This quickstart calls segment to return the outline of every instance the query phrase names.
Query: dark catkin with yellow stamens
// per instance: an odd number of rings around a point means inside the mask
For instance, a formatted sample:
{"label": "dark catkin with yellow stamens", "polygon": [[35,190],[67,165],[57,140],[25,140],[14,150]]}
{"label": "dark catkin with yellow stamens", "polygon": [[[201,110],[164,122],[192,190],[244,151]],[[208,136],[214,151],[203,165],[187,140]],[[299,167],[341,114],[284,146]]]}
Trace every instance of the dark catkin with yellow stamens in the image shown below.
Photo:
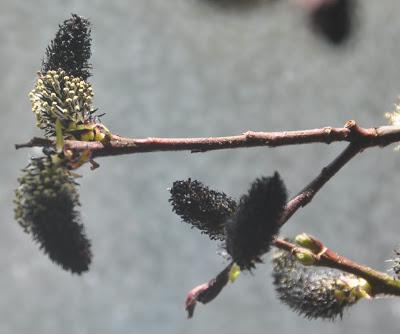
{"label": "dark catkin with yellow stamens", "polygon": [[273,273],[274,285],[279,298],[282,302],[298,313],[310,319],[318,319],[335,320],[337,317],[342,318],[344,310],[357,302],[360,298],[369,298],[370,288],[369,284],[363,279],[350,274],[335,270],[329,270],[302,265],[293,255],[285,251],[276,251],[273,256]]}
{"label": "dark catkin with yellow stamens", "polygon": [[224,193],[210,189],[197,180],[193,180],[189,179],[174,182],[170,190],[171,196],[169,201],[172,205],[172,210],[181,217],[183,221],[198,229],[203,233],[208,235],[211,240],[224,240],[224,223],[226,219],[232,215],[236,208],[236,204],[234,200],[229,197]]}
{"label": "dark catkin with yellow stamens", "polygon": [[90,242],[85,235],[83,226],[80,222],[80,215],[76,208],[80,206],[76,183],[68,170],[63,166],[56,155],[32,159],[30,164],[22,171],[22,176],[18,179],[19,185],[16,191],[15,206],[15,218],[27,233],[31,234],[33,238],[49,256],[51,260],[73,273],[80,274],[88,270],[92,255],[90,248]]}
{"label": "dark catkin with yellow stamens", "polygon": [[51,70],[56,70],[60,69],[64,70],[67,74],[75,77],[79,77],[85,80],[90,76],[90,72],[91,66],[89,62],[91,54],[91,33],[90,22],[86,19],[77,15],[72,14],[71,18],[65,21],[60,25],[55,37],[47,47],[45,59],[43,60],[41,72],[45,73]]}
{"label": "dark catkin with yellow stamens", "polygon": [[92,88],[90,84],[80,78],[69,75],[63,70],[51,70],[45,73],[39,73],[34,89],[28,94],[32,105],[32,110],[36,117],[37,125],[40,129],[44,130],[47,136],[55,136],[55,125],[57,118],[61,122],[63,134],[68,136],[68,133],[73,131],[80,125],[91,123],[95,121],[94,115],[95,111],[92,101],[94,96]]}
{"label": "dark catkin with yellow stamens", "polygon": [[282,179],[277,172],[271,177],[264,177],[256,179],[252,184],[247,194],[242,196],[235,214],[226,222],[226,247],[227,251],[235,263],[243,270],[249,270],[255,267],[255,263],[261,261],[260,257],[265,253],[269,251],[273,237],[278,234],[280,226],[279,221],[287,200],[287,191]]}

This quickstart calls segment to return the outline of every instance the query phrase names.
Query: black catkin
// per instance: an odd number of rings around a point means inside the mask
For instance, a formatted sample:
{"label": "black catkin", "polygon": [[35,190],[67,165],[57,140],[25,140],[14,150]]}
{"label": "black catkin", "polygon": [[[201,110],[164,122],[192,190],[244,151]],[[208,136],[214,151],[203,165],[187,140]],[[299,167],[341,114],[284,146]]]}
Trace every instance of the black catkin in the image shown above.
{"label": "black catkin", "polygon": [[72,14],[71,18],[65,21],[60,25],[55,37],[50,43],[46,50],[46,54],[42,64],[41,72],[45,73],[51,70],[56,71],[60,69],[65,71],[69,75],[85,80],[91,75],[90,71],[92,67],[89,61],[91,54],[91,33],[90,22],[86,19],[75,14]]}
{"label": "black catkin", "polygon": [[277,172],[271,177],[263,177],[255,180],[252,184],[248,194],[242,196],[238,205],[237,210],[233,217],[229,219],[226,225],[226,233],[227,237],[226,244],[227,251],[232,258],[234,262],[238,264],[241,270],[249,270],[255,266],[255,262],[261,262],[260,256],[269,251],[273,237],[278,234],[280,226],[279,221],[287,200],[287,190],[282,180]]}
{"label": "black catkin", "polygon": [[23,174],[18,180],[20,184],[16,191],[15,206],[15,218],[27,233],[31,234],[33,238],[50,258],[54,262],[73,273],[80,274],[88,270],[92,257],[90,241],[86,237],[83,226],[80,222],[80,216],[76,207],[80,206],[78,193],[76,189],[77,185],[67,169],[55,162],[51,156],[46,156],[32,159],[30,164],[23,170]]}
{"label": "black catkin", "polygon": [[203,234],[207,234],[211,240],[225,240],[224,229],[224,223],[226,219],[232,215],[236,208],[236,204],[234,200],[229,197],[224,193],[209,189],[198,181],[189,179],[174,182],[170,190],[171,196],[169,200],[172,206],[172,210],[181,217],[183,221],[200,230]]}

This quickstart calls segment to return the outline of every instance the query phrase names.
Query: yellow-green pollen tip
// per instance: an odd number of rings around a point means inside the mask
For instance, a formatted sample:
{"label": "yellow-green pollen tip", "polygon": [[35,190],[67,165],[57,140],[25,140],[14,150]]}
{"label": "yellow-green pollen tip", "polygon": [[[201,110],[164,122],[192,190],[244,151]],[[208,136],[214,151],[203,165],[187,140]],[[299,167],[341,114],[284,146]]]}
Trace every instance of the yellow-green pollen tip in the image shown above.
{"label": "yellow-green pollen tip", "polygon": [[235,263],[234,263],[231,268],[229,272],[229,281],[232,283],[234,283],[238,276],[240,275],[241,271],[239,266]]}
{"label": "yellow-green pollen tip", "polygon": [[372,289],[370,285],[365,279],[351,275],[352,276],[348,276],[343,275],[340,279],[337,280],[337,287],[335,290],[335,296],[339,301],[346,300],[347,302],[354,303],[360,299],[364,298],[367,299],[371,299],[371,291]]}

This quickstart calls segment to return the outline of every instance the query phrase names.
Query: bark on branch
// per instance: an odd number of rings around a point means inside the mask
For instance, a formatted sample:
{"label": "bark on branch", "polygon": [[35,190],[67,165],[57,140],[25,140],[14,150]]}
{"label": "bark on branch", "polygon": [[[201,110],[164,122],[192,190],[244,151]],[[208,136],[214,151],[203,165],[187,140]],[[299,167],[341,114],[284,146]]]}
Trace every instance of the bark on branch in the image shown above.
{"label": "bark on branch", "polygon": [[[70,150],[77,151],[91,150],[93,158],[118,155],[150,152],[163,151],[178,151],[203,152],[217,150],[263,146],[272,147],[316,143],[324,143],[329,144],[333,142],[356,142],[360,144],[364,147],[377,146],[385,146],[400,141],[400,127],[396,126],[384,126],[373,128],[361,128],[353,121],[348,121],[343,128],[339,128],[325,127],[317,129],[293,131],[269,132],[258,132],[248,131],[240,135],[223,137],[187,138],[160,138],[152,137],[140,139],[122,137],[113,135],[110,141],[102,142],[93,142],[70,140],[65,140],[65,148]],[[32,147],[36,146],[43,147],[54,146],[56,141],[42,138],[34,138],[27,143],[16,145],[16,149],[27,147]]]}

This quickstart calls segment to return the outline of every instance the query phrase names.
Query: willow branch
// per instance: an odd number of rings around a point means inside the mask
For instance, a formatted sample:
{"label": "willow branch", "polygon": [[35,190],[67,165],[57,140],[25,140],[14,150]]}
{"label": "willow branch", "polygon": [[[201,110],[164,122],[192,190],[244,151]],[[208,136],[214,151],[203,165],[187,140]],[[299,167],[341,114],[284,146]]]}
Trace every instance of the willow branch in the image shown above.
{"label": "willow branch", "polygon": [[313,180],[299,193],[290,200],[287,204],[283,213],[280,222],[280,226],[287,222],[298,209],[307,205],[321,188],[343,167],[353,158],[365,148],[362,144],[354,142],[349,144],[341,154],[336,158],[328,165],[322,169],[318,176]]}
{"label": "willow branch", "polygon": [[[336,269],[353,274],[368,281],[372,289],[371,295],[374,296],[379,294],[383,294],[400,296],[400,281],[395,279],[384,273],[375,270],[367,266],[358,263],[334,252],[334,251],[328,248],[319,241],[320,240],[314,240],[320,244],[321,252],[313,255],[314,261],[314,266],[321,266]],[[308,250],[283,239],[277,238],[274,241],[274,246],[281,249],[294,253],[304,250]]]}
{"label": "willow branch", "polygon": [[353,139],[340,155],[334,159],[331,163],[322,169],[318,176],[314,179],[301,191],[288,202],[280,220],[280,225],[285,224],[299,208],[303,207],[310,203],[316,194],[331,178],[353,158],[359,153],[363,151],[365,148],[377,145],[382,145],[382,139],[386,142],[388,141],[388,133],[393,133],[387,131],[383,133],[382,128],[376,128],[376,136],[370,139],[370,129],[365,129],[358,127],[354,121],[348,121],[345,126],[350,132],[349,137]]}
{"label": "willow branch", "polygon": [[[371,128],[363,128],[358,126],[355,121],[347,121],[343,128],[336,128],[326,127],[318,129],[294,131],[270,132],[255,132],[249,131],[238,136],[199,138],[155,138],[137,139],[125,138],[113,135],[110,141],[102,142],[94,142],[70,140],[64,140],[64,149],[75,151],[91,151],[91,158],[117,155],[161,151],[176,151],[189,150],[193,152],[203,152],[222,149],[261,146],[273,147],[287,145],[293,145],[311,143],[327,143],[345,141],[350,143],[342,153],[331,163],[321,170],[320,174],[313,180],[298,194],[288,202],[282,216],[280,223],[282,225],[291,218],[298,209],[308,204],[319,190],[345,165],[354,157],[368,147],[378,146],[382,147],[400,141],[400,126],[383,126]],[[44,138],[33,138],[29,143],[16,145],[16,149],[28,147],[47,147],[56,145],[53,140]]]}
{"label": "willow branch", "polygon": [[[270,132],[257,132],[249,131],[240,135],[223,137],[189,138],[155,138],[151,137],[142,139],[126,138],[113,135],[110,141],[104,142],[91,142],[71,140],[65,140],[65,148],[71,150],[76,151],[91,150],[93,158],[118,155],[150,152],[163,151],[180,151],[203,152],[216,150],[265,146],[270,147],[316,143],[349,142],[363,142],[363,146],[385,146],[394,142],[400,141],[400,127],[394,126],[383,126],[375,128],[362,128],[357,126],[354,121],[350,121],[342,128],[338,128],[326,127],[317,129],[294,131]],[[41,138],[33,138],[30,142],[23,144],[16,145],[16,148],[31,147],[37,146],[42,147],[55,145],[55,141]]]}

